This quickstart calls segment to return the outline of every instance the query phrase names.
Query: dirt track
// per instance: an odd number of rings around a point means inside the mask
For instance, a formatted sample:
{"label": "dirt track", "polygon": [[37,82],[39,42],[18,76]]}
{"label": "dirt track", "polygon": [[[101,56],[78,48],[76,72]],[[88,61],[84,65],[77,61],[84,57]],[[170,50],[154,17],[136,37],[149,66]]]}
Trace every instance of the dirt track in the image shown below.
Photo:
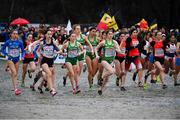
{"label": "dirt track", "polygon": [[[131,79],[133,73],[128,73],[126,80],[127,91],[125,92],[120,91],[118,87],[115,86],[115,76],[112,76],[105,91],[102,96],[97,95],[97,91],[96,80],[94,87],[90,90],[87,83],[87,73],[83,73],[81,79],[80,87],[82,91],[79,95],[73,95],[70,91],[71,87],[69,81],[66,87],[62,87],[62,76],[66,71],[65,69],[61,69],[60,65],[57,65],[56,68],[58,74],[56,74],[56,80],[58,92],[57,96],[53,97],[50,96],[49,92],[45,92],[44,94],[40,94],[36,89],[35,93],[28,88],[32,81],[27,77],[26,84],[26,88],[21,88],[23,92],[21,96],[15,96],[12,90],[12,86],[11,82],[10,77],[4,70],[5,62],[0,61],[0,115],[0,119],[10,119],[14,118],[21,119],[29,119],[48,118],[46,119],[72,118],[76,119],[81,118],[90,118],[95,119],[110,118],[108,119],[117,118],[125,118],[138,119],[142,118],[157,119],[159,118],[164,119],[168,119],[172,118],[176,119],[180,119],[180,87],[174,87],[171,77],[166,77],[166,80],[168,87],[165,91],[161,89],[160,84],[152,85],[146,90],[139,89]],[[20,68],[20,74],[22,69]],[[20,81],[19,84],[20,87]]]}

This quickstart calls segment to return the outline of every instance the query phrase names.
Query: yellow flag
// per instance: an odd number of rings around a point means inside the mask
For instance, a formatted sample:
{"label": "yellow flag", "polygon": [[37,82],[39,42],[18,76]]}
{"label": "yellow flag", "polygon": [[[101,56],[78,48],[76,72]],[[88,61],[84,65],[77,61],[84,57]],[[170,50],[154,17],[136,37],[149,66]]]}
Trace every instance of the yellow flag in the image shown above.
{"label": "yellow flag", "polygon": [[108,28],[113,28],[115,31],[119,29],[117,24],[115,20],[115,19],[114,15],[109,23],[107,23]]}
{"label": "yellow flag", "polygon": [[105,13],[104,14],[102,18],[101,18],[100,22],[97,27],[98,29],[102,29],[106,30],[112,28],[116,31],[117,30],[119,29],[117,24],[115,20],[115,19],[114,15],[112,18],[109,14]]}
{"label": "yellow flag", "polygon": [[101,22],[106,23],[108,23],[112,21],[112,20],[111,16],[106,13],[104,13],[103,18],[102,16]]}

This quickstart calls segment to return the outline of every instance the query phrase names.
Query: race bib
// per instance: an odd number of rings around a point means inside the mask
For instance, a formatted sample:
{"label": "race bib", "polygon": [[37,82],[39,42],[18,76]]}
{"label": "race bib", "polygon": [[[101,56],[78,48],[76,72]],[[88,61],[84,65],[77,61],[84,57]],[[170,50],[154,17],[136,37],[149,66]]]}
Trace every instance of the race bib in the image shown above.
{"label": "race bib", "polygon": [[[87,46],[86,49],[87,52],[91,52],[91,50],[89,46]],[[96,46],[92,46],[93,48],[94,51],[96,47]]]}
{"label": "race bib", "polygon": [[149,42],[146,41],[146,45],[144,46],[144,50],[147,50],[149,47]]}
{"label": "race bib", "polygon": [[68,56],[69,58],[73,58],[77,57],[77,50],[71,50],[69,51],[68,52]]}
{"label": "race bib", "polygon": [[88,46],[86,46],[86,51],[89,52],[90,52],[90,47]]}
{"label": "race bib", "polygon": [[20,56],[20,52],[19,49],[11,49],[9,52],[9,56],[14,57],[19,57]]}
{"label": "race bib", "polygon": [[170,46],[170,53],[175,53],[176,51],[176,46]]}
{"label": "race bib", "polygon": [[105,53],[105,57],[114,57],[115,55],[115,50],[111,48],[106,48]]}
{"label": "race bib", "polygon": [[53,46],[46,46],[43,48],[44,52],[43,52],[45,56],[52,57],[53,57],[54,51],[54,50]]}
{"label": "race bib", "polygon": [[29,54],[31,52],[29,50],[25,50],[25,54]]}
{"label": "race bib", "polygon": [[121,50],[121,54],[125,54],[126,50],[127,49],[123,48]]}
{"label": "race bib", "polygon": [[158,48],[160,49],[155,49],[155,56],[164,56],[164,52],[162,48]]}
{"label": "race bib", "polygon": [[132,41],[132,46],[136,47],[139,43],[139,41]]}

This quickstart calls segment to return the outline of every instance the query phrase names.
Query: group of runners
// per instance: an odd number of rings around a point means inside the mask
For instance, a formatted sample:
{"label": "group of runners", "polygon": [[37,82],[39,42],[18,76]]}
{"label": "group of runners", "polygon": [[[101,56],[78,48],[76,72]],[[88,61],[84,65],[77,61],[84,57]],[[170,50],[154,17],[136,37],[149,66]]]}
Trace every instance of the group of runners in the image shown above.
{"label": "group of runners", "polygon": [[[73,94],[77,94],[80,92],[82,73],[84,63],[87,65],[87,79],[89,84],[89,88],[92,88],[96,80],[98,87],[97,94],[102,95],[108,82],[108,81],[113,74],[117,76],[115,82],[122,92],[127,90],[126,86],[127,74],[135,66],[136,70],[133,75],[132,80],[136,82],[139,87],[145,89],[148,87],[148,77],[150,77],[150,83],[155,84],[160,80],[162,89],[166,89],[168,85],[166,84],[165,79],[166,75],[171,75],[175,86],[179,86],[178,79],[178,75],[180,68],[180,38],[175,34],[171,32],[165,34],[163,31],[155,29],[151,31],[143,30],[137,28],[127,29],[122,29],[118,32],[116,32],[112,29],[105,31],[99,31],[94,27],[90,27],[87,35],[82,34],[80,25],[75,24],[67,39],[66,39],[61,46],[53,37],[53,30],[46,30],[45,34],[41,34],[39,39],[35,41],[33,38],[33,34],[28,33],[25,41],[19,41],[18,30],[12,30],[10,39],[6,41],[2,48],[2,54],[6,55],[8,58],[7,64],[5,69],[10,74],[12,81],[15,94],[18,95],[22,92],[17,85],[17,76],[19,69],[20,60],[23,60],[22,76],[21,86],[25,87],[26,72],[30,78],[34,77],[30,88],[35,92],[37,83],[37,89],[43,94],[43,87],[53,96],[57,94],[55,78],[56,74],[55,71],[55,66],[54,61],[59,54],[65,57],[65,67],[67,71],[63,78],[63,82],[64,87],[69,77]],[[136,76],[138,76],[138,80],[136,80]],[[40,77],[42,79],[39,84]],[[56,68],[57,69],[63,69],[61,68]]]}

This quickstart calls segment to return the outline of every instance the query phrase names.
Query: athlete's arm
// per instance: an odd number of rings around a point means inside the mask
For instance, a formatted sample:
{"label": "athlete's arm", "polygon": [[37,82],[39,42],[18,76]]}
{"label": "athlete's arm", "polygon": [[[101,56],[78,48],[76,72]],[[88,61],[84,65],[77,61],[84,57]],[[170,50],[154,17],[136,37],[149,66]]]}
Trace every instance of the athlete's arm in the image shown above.
{"label": "athlete's arm", "polygon": [[1,50],[3,52],[1,53],[5,55],[5,56],[9,54],[7,53],[6,50],[7,45],[8,47],[9,41],[6,41]]}
{"label": "athlete's arm", "polygon": [[94,53],[93,48],[91,44],[85,35],[83,35],[83,38],[90,48],[92,53]]}
{"label": "athlete's arm", "polygon": [[85,53],[85,49],[83,49],[83,47],[79,42],[78,44],[78,48],[82,51],[78,53],[78,56],[80,56],[80,55]]}
{"label": "athlete's arm", "polygon": [[121,53],[121,51],[118,43],[116,42],[118,41],[113,40],[115,45],[115,48],[116,52]]}
{"label": "athlete's arm", "polygon": [[22,60],[24,57],[24,53],[25,55],[23,43],[21,42],[20,42],[21,54]]}
{"label": "athlete's arm", "polygon": [[97,51],[103,46],[104,46],[105,41],[103,41],[99,43],[95,49],[95,53],[96,57],[100,57],[99,56]]}
{"label": "athlete's arm", "polygon": [[42,38],[40,38],[40,39],[32,43],[32,47],[36,46],[37,44],[42,43],[40,42],[44,39]]}
{"label": "athlete's arm", "polygon": [[176,53],[180,53],[180,42],[177,43]]}
{"label": "athlete's arm", "polygon": [[62,48],[57,52],[55,53],[59,54],[63,54],[64,49],[67,49],[68,43],[67,41],[65,44],[63,44]]}
{"label": "athlete's arm", "polygon": [[42,56],[40,52],[41,52],[43,45],[44,44],[40,43],[39,48],[37,50],[37,54],[40,59]]}

